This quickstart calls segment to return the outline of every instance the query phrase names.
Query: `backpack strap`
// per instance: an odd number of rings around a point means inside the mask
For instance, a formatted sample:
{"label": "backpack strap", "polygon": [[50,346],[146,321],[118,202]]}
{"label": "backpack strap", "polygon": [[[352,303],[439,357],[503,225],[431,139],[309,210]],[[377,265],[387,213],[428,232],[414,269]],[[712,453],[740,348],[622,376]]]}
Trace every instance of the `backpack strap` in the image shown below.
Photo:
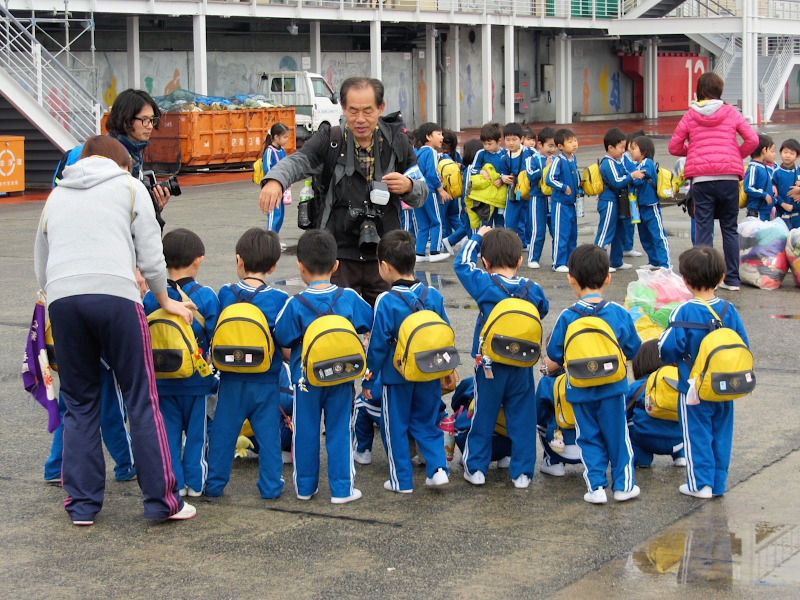
{"label": "backpack strap", "polygon": [[408,305],[412,312],[417,312],[425,309],[424,303],[428,293],[428,287],[423,285],[423,289],[419,296],[416,296],[412,291],[410,295],[414,298],[413,304],[407,297],[410,294],[404,294],[398,291],[390,288],[389,293],[399,298]]}
{"label": "backpack strap", "polygon": [[583,317],[592,316],[596,316],[599,311],[606,305],[608,301],[602,300],[596,304],[593,311],[574,305],[567,308]]}
{"label": "backpack strap", "polygon": [[532,282],[529,280],[524,283],[521,283],[513,293],[503,284],[498,275],[491,273],[490,278],[493,283],[502,290],[505,294],[511,298],[516,298],[526,300],[528,300],[532,286]]}
{"label": "backpack strap", "polygon": [[[181,289],[175,282],[170,280],[168,283],[172,288],[178,292],[183,302],[192,302],[188,294]],[[205,319],[196,308],[191,310],[194,319],[205,329]],[[190,294],[200,287],[195,281],[194,284],[190,290],[189,294]]]}
{"label": "backpack strap", "polygon": [[334,314],[333,309],[334,306],[338,300],[343,294],[344,288],[338,287],[326,311],[321,311],[311,303],[308,299],[303,296],[303,292],[294,295],[294,297],[301,305],[315,313],[319,317]]}
{"label": "backpack strap", "polygon": [[711,306],[704,299],[696,298],[702,302],[711,313],[714,318],[711,322],[676,321],[669,323],[667,327],[672,327],[692,329],[700,329],[709,331],[713,331],[722,327],[723,327],[723,320],[728,310],[730,303],[723,300],[723,306],[718,315]]}
{"label": "backpack strap", "polygon": [[631,400],[627,403],[626,407],[626,411],[631,409],[636,403],[639,397],[645,389],[647,385],[647,379],[640,387],[639,387],[634,395]]}
{"label": "backpack strap", "polygon": [[237,303],[240,302],[252,303],[255,296],[261,291],[267,287],[267,284],[261,280],[258,281],[262,281],[262,285],[258,286],[252,293],[245,297],[243,295],[244,290],[242,290],[235,284],[230,284],[229,287],[233,293],[236,298]]}

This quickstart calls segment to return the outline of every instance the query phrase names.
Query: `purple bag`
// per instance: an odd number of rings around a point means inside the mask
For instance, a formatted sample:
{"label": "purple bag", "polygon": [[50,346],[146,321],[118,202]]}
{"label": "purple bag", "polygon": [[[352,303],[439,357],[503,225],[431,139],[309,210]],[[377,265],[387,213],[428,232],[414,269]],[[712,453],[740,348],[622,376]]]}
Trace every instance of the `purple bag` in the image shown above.
{"label": "purple bag", "polygon": [[44,304],[40,301],[35,304],[31,325],[23,357],[22,376],[24,388],[48,411],[49,418],[47,431],[51,433],[61,425],[61,420],[56,393],[53,384],[53,379],[48,360],[45,342],[46,317]]}

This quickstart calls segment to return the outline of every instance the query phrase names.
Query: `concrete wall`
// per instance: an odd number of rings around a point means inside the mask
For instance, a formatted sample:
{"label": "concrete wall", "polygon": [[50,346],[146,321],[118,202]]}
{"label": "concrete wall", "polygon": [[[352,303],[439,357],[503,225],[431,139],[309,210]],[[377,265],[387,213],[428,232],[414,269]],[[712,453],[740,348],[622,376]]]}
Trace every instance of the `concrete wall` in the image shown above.
{"label": "concrete wall", "polygon": [[[574,41],[573,46],[573,113],[594,115],[631,112],[632,108],[632,83],[620,70],[620,60],[613,52],[610,41]],[[257,91],[260,72],[280,69],[295,70],[302,64],[303,52],[208,52],[209,94],[223,96]],[[431,111],[426,102],[425,91],[431,80],[419,49],[408,52],[384,53],[382,58],[383,80],[386,86],[387,111],[401,110],[410,125],[417,125],[431,118]],[[448,102],[460,102],[462,127],[478,127],[482,124],[481,105],[482,83],[485,79],[480,60],[481,29],[464,27],[461,31],[460,56],[460,89],[456,95],[449,87],[449,77],[444,78],[444,99]],[[141,52],[141,81],[135,84],[153,95],[162,95],[179,88],[194,89],[193,53],[189,51]],[[106,106],[110,105],[118,93],[131,85],[127,80],[126,54],[121,52],[97,53],[99,96]],[[369,52],[327,52],[322,55],[322,73],[335,90],[347,76],[369,74]],[[537,51],[540,63],[552,63],[553,38],[542,34],[537,47],[533,31],[517,30],[515,41],[515,68],[535,72]],[[492,33],[492,58],[491,89],[494,118],[502,121],[504,112],[503,29],[497,26]],[[556,90],[549,94],[541,92],[529,104],[528,110],[515,116],[518,121],[539,122],[554,120]],[[447,111],[440,108],[439,119],[447,123]],[[469,41],[469,31],[475,32],[474,42]],[[88,55],[74,53],[81,59],[88,60]]]}

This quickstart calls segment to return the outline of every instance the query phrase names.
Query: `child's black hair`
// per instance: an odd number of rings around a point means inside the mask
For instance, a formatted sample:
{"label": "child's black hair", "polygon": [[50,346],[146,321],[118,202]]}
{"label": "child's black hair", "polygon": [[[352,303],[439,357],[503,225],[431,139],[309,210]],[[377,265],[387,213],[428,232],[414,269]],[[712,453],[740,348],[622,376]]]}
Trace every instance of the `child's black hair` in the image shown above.
{"label": "child's black hair", "polygon": [[566,128],[562,128],[557,130],[554,135],[554,141],[556,146],[560,146],[564,144],[566,140],[572,138],[576,137],[575,133],[571,130]]}
{"label": "child's black hair", "polygon": [[276,264],[281,254],[281,248],[278,234],[259,227],[249,228],[237,241],[235,252],[243,261],[244,271],[252,273],[266,273]]}
{"label": "child's black hair", "polygon": [[649,137],[645,136],[638,136],[632,142],[638,147],[644,158],[648,158],[652,160],[655,155],[655,149],[653,141]]}
{"label": "child's black hair", "polygon": [[271,128],[264,141],[264,146],[265,148],[271,144],[279,136],[290,131],[289,127],[279,122],[274,124]]}
{"label": "child's black hair", "polygon": [[462,157],[464,166],[470,166],[474,160],[475,156],[479,151],[483,149],[483,145],[481,140],[475,139],[471,139],[466,142],[464,146],[464,152]]}
{"label": "child's black hair", "polygon": [[537,143],[545,143],[549,139],[554,139],[555,135],[555,130],[551,127],[543,127],[539,132],[537,136]]}
{"label": "child's black hair", "polygon": [[426,122],[421,125],[415,132],[415,136],[420,145],[424,145],[428,143],[428,136],[432,135],[434,132],[439,131],[443,132],[443,128],[438,123],[430,122]]}
{"label": "child's black hair", "polygon": [[414,237],[407,231],[398,229],[390,231],[382,236],[377,246],[377,257],[379,261],[385,261],[402,275],[408,275],[413,273],[416,264],[415,243]]}
{"label": "child's black hair", "polygon": [[751,154],[751,158],[756,160],[760,158],[764,150],[774,146],[774,142],[770,136],[765,134],[758,134],[758,144]]}
{"label": "child's black hair", "polygon": [[534,130],[530,127],[523,127],[523,138],[530,138],[534,139],[535,142],[536,139],[536,134]]}
{"label": "child's black hair", "polygon": [[582,289],[601,289],[609,273],[610,264],[608,255],[605,250],[593,244],[584,244],[579,246],[573,251],[568,260],[569,275],[575,280]]}
{"label": "child's black hair", "polygon": [[507,123],[503,128],[503,137],[512,136],[516,136],[522,138],[524,133],[523,129],[521,125],[515,122]]}
{"label": "child's black hair", "polygon": [[784,149],[788,149],[794,151],[798,155],[800,155],[800,142],[793,138],[785,140],[781,145],[780,150],[781,153]]}
{"label": "child's black hair", "polygon": [[337,259],[337,244],[333,235],[326,230],[316,229],[311,229],[304,232],[298,240],[297,249],[297,259],[311,274],[318,275],[330,274],[333,270]]}
{"label": "child's black hair", "polygon": [[162,242],[164,255],[167,267],[173,269],[179,269],[189,267],[195,259],[205,255],[205,250],[203,242],[197,234],[187,229],[181,228],[170,231],[164,235]]}
{"label": "child's black hair", "polygon": [[482,126],[480,132],[480,139],[482,142],[489,141],[499,141],[502,136],[502,130],[498,122],[491,122],[493,123],[488,123]]}
{"label": "child's black hair", "polygon": [[607,151],[609,147],[616,147],[620,143],[627,140],[623,131],[617,127],[610,129],[605,133],[603,140],[604,149]]}
{"label": "child's black hair", "polygon": [[484,234],[481,246],[481,255],[492,268],[510,268],[517,269],[519,264],[522,248],[521,240],[517,234],[510,229],[502,228],[494,228]]}
{"label": "child's black hair", "polygon": [[[455,133],[451,130],[447,129],[442,129],[443,139],[443,144],[448,145],[451,151],[454,155],[457,151],[458,139]],[[452,155],[451,158],[456,159]]]}
{"label": "child's black hair", "polygon": [[638,352],[632,362],[632,368],[635,381],[636,380],[642,379],[665,365],[661,360],[658,345],[658,340],[652,339],[642,343]]}
{"label": "child's black hair", "polygon": [[626,150],[629,150],[631,144],[636,138],[645,134],[644,130],[640,130],[642,129],[626,134]]}
{"label": "child's black hair", "polygon": [[689,286],[698,290],[713,290],[720,283],[726,272],[725,260],[719,251],[709,246],[695,246],[682,253],[679,257],[679,272]]}

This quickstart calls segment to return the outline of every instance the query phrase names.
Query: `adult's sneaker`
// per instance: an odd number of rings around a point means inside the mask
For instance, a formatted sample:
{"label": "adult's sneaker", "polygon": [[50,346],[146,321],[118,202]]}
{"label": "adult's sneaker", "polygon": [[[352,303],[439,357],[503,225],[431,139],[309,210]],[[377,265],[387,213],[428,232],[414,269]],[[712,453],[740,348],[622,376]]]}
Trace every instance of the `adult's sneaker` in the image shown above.
{"label": "adult's sneaker", "polygon": [[718,285],[718,287],[729,291],[737,291],[741,290],[739,285],[728,284],[723,282]]}
{"label": "adult's sneaker", "polygon": [[196,516],[196,510],[194,506],[185,502],[184,501],[183,508],[179,512],[172,515],[167,518],[170,520],[185,520],[193,518]]}
{"label": "adult's sneaker", "polygon": [[446,472],[441,467],[434,473],[433,477],[427,478],[426,479],[425,483],[427,486],[436,487],[447,485],[449,482],[449,478]]}
{"label": "adult's sneaker", "polygon": [[93,520],[74,520],[73,519],[72,524],[76,526],[91,526],[95,523],[94,522]]}
{"label": "adult's sneaker", "polygon": [[614,267],[618,270],[625,270],[632,269],[633,265],[629,263],[625,263],[623,262],[622,264],[616,267]]}

